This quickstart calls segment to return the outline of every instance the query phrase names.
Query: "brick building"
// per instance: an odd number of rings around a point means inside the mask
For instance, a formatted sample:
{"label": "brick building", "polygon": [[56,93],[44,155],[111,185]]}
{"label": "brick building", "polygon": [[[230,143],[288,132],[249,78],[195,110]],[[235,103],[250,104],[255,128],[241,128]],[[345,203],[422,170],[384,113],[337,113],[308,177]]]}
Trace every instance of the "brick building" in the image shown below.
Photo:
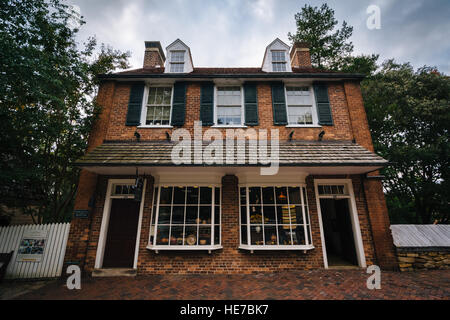
{"label": "brick building", "polygon": [[[69,264],[78,263],[89,273],[102,276],[113,271],[120,274],[205,273],[247,273],[345,266],[365,267],[374,263],[392,270],[396,265],[385,199],[377,171],[388,163],[374,153],[359,84],[362,78],[360,74],[336,73],[312,68],[307,44],[297,42],[292,48],[278,39],[267,45],[261,68],[195,68],[189,47],[178,39],[163,51],[160,42],[145,42],[144,68],[103,75],[97,99],[103,110],[91,133],[87,153],[76,164],[82,168],[65,261]],[[173,153],[182,158],[175,161]],[[244,134],[244,139],[233,135]]]}

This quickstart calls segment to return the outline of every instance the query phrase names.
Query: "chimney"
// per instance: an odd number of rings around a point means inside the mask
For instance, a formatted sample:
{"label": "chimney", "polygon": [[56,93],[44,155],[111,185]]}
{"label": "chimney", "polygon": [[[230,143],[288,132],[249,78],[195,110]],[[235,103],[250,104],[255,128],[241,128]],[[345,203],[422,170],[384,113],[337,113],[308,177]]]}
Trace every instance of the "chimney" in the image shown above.
{"label": "chimney", "polygon": [[295,42],[290,52],[291,64],[292,67],[303,68],[310,68],[312,67],[311,62],[310,52],[309,48],[309,44],[305,42]]}
{"label": "chimney", "polygon": [[161,43],[158,41],[145,41],[145,50],[143,67],[146,68],[160,68],[164,67],[165,60],[165,56],[161,46]]}

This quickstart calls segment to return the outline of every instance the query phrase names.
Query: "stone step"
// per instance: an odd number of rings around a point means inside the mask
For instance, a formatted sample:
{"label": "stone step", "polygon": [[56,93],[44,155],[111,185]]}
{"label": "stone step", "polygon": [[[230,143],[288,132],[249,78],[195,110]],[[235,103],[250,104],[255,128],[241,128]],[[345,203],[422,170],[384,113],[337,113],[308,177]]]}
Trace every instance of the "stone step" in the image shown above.
{"label": "stone step", "polygon": [[133,277],[137,275],[136,269],[124,268],[105,268],[101,269],[94,269],[92,273],[93,278],[94,277]]}

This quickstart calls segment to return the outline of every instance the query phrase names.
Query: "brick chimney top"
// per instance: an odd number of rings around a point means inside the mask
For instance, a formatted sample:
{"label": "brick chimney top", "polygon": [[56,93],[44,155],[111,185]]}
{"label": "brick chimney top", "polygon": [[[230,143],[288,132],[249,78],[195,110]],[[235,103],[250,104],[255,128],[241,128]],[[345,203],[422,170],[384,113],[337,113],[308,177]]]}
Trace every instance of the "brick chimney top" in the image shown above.
{"label": "brick chimney top", "polygon": [[146,68],[156,68],[160,67],[160,68],[164,67],[165,62],[166,58],[164,53],[160,42],[158,41],[145,41],[145,50],[143,67]]}
{"label": "brick chimney top", "polygon": [[291,62],[292,67],[303,68],[309,68],[313,65],[311,65],[311,60],[309,47],[310,45],[306,42],[295,42],[293,46],[292,47],[290,54]]}

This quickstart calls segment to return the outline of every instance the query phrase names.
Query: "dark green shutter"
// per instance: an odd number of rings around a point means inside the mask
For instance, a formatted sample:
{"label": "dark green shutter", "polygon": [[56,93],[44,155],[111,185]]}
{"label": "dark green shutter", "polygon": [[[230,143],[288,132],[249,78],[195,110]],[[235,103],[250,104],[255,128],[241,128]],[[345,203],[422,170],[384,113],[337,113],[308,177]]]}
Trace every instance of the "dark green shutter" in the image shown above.
{"label": "dark green shutter", "polygon": [[131,85],[127,114],[126,121],[126,126],[136,126],[140,125],[141,112],[143,96],[145,84],[142,82],[136,82]]}
{"label": "dark green shutter", "polygon": [[214,112],[214,85],[211,81],[207,83],[202,83],[201,88],[200,112],[200,118],[203,126],[210,126],[214,124],[214,118],[213,120]]}
{"label": "dark green shutter", "polygon": [[244,83],[244,94],[245,116],[245,125],[253,126],[258,125],[258,113],[257,92],[257,88],[256,83]]}
{"label": "dark green shutter", "polygon": [[186,82],[178,82],[174,84],[173,102],[172,109],[171,125],[176,126],[183,126],[185,121],[186,98]]}
{"label": "dark green shutter", "polygon": [[328,85],[320,83],[318,84],[314,84],[314,89],[317,108],[318,118],[320,125],[326,125],[330,126],[333,125],[333,121],[332,116],[329,100],[328,91]]}
{"label": "dark green shutter", "polygon": [[272,95],[273,113],[274,125],[287,125],[287,115],[286,108],[285,93],[284,84],[280,82],[272,83]]}

